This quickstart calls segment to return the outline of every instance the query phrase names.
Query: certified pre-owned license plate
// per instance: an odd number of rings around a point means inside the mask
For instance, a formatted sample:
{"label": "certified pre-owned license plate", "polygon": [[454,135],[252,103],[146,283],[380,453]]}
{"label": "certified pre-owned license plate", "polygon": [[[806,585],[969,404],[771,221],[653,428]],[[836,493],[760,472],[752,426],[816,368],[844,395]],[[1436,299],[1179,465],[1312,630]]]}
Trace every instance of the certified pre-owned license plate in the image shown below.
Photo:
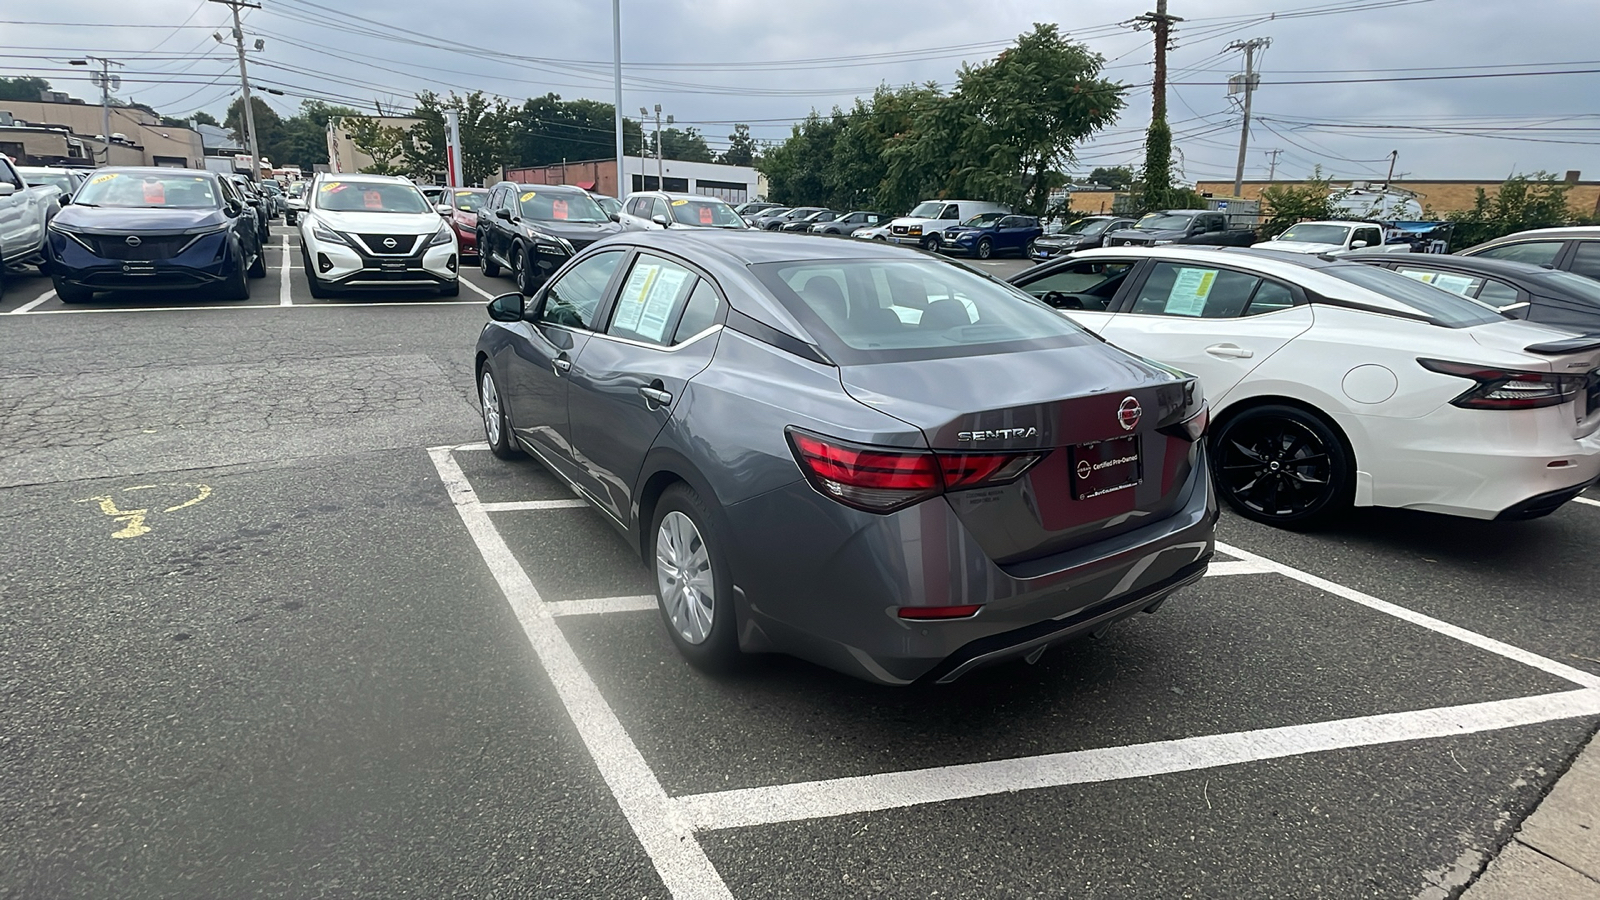
{"label": "certified pre-owned license plate", "polygon": [[1142,464],[1138,435],[1073,446],[1070,450],[1074,499],[1085,500],[1136,486],[1142,481]]}
{"label": "certified pre-owned license plate", "polygon": [[408,263],[404,260],[380,260],[380,269],[387,272],[400,271],[406,271]]}

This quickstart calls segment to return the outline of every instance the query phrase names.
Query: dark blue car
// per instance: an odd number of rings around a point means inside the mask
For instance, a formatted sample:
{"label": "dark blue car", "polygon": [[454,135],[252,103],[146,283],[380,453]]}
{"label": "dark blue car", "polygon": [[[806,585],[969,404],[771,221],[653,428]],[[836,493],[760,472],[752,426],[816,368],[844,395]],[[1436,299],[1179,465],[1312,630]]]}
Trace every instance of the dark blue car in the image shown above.
{"label": "dark blue car", "polygon": [[942,232],[939,249],[947,253],[963,253],[983,260],[995,255],[1008,253],[1025,256],[1029,254],[1032,242],[1043,234],[1043,228],[1036,218],[1029,216],[986,213],[973,217],[960,225],[947,228]]}
{"label": "dark blue car", "polygon": [[46,254],[56,294],[64,304],[88,302],[96,291],[165,290],[219,286],[225,299],[248,299],[250,278],[266,277],[266,266],[257,216],[227,181],[208,171],[167,168],[104,168],[92,175],[50,223]]}

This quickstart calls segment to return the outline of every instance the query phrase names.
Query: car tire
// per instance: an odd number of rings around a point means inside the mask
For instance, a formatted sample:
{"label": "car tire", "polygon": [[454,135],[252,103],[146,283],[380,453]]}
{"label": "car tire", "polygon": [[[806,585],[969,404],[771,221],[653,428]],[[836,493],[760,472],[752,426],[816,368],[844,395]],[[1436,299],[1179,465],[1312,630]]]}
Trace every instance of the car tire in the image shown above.
{"label": "car tire", "polygon": [[535,266],[529,259],[525,248],[519,245],[513,247],[511,257],[513,278],[520,293],[529,297],[536,293],[539,286],[539,282],[534,274]]}
{"label": "car tire", "polygon": [[258,243],[256,255],[248,271],[249,278],[265,278],[268,273],[264,250],[264,245]]}
{"label": "car tire", "polygon": [[731,578],[722,550],[725,546],[705,502],[692,488],[680,482],[667,488],[656,503],[646,554],[654,572],[659,610],[671,638],[680,653],[694,666],[707,672],[726,672],[738,667],[744,658],[738,647]]}
{"label": "car tire", "polygon": [[485,277],[499,277],[501,266],[491,258],[490,254],[482,249],[485,245],[483,239],[483,237],[480,233],[478,241],[480,270]]}
{"label": "car tire", "polygon": [[316,299],[326,299],[332,296],[332,291],[325,287],[315,273],[308,254],[302,246],[302,254],[303,270],[308,283],[310,295]]}
{"label": "car tire", "polygon": [[1034,260],[1036,259],[1035,255],[1037,251],[1037,247],[1036,240],[1030,240],[1023,250],[1023,257],[1030,260]]}
{"label": "car tire", "polygon": [[990,259],[994,251],[992,242],[989,238],[985,237],[979,240],[974,251],[978,259]]}
{"label": "car tire", "polygon": [[1354,461],[1341,436],[1323,417],[1297,406],[1265,405],[1251,408],[1227,419],[1210,439],[1211,461],[1217,494],[1239,514],[1251,520],[1288,529],[1304,529],[1319,526],[1351,506],[1354,492]]}
{"label": "car tire", "polygon": [[92,300],[94,293],[93,289],[67,284],[57,279],[53,279],[53,286],[58,299],[64,304],[72,305],[86,303]]}
{"label": "car tire", "polygon": [[457,297],[460,293],[460,285],[459,280],[450,283],[444,286],[439,289],[439,295],[445,297]]}
{"label": "car tire", "polygon": [[286,225],[292,226],[296,225],[296,218],[294,212],[285,212],[284,216]]}
{"label": "car tire", "polygon": [[484,426],[486,442],[494,455],[502,459],[516,459],[524,455],[512,437],[511,421],[506,411],[506,404],[490,365],[486,363],[480,368],[479,377],[480,409]]}
{"label": "car tire", "polygon": [[234,301],[249,300],[250,290],[247,267],[244,261],[242,249],[237,252],[233,271],[222,284],[221,292],[223,300]]}

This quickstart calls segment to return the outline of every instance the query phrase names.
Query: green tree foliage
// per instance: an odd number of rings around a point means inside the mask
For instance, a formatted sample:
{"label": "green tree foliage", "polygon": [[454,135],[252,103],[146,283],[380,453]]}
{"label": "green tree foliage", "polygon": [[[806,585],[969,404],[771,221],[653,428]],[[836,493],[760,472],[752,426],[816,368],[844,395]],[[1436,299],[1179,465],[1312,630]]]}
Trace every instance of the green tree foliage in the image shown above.
{"label": "green tree foliage", "polygon": [[[279,163],[279,152],[286,132],[282,118],[259,97],[252,96],[251,100],[253,115],[257,133],[256,137],[258,153],[277,164]],[[241,141],[241,146],[249,146],[244,140],[245,126],[243,119],[243,98],[235,99],[229,107],[224,122],[224,127],[228,128],[235,139]]]}
{"label": "green tree foliage", "polygon": [[821,201],[829,196],[829,189],[824,174],[846,120],[843,114],[836,109],[831,117],[825,118],[814,111],[803,121],[793,126],[791,136],[782,143],[769,149],[762,157],[761,170],[768,178],[768,198],[774,202],[797,205]]}
{"label": "green tree foliage", "polygon": [[189,118],[193,122],[217,127],[221,127],[221,123],[210,113],[202,111],[197,111]]}
{"label": "green tree foliage", "polygon": [[1173,190],[1171,170],[1172,140],[1169,125],[1163,120],[1152,121],[1147,130],[1145,165],[1140,174],[1136,205],[1140,211],[1149,211],[1173,207]]}
{"label": "green tree foliage", "polygon": [[1327,219],[1336,217],[1332,206],[1330,182],[1318,167],[1307,181],[1301,184],[1273,184],[1262,189],[1260,196],[1262,219],[1260,233],[1263,240],[1271,240],[1297,222],[1310,219]]}
{"label": "green tree foliage", "polygon": [[[564,102],[558,94],[550,93],[543,96],[529,99],[508,114],[507,128],[509,135],[506,164],[514,166],[539,166],[577,160],[611,158],[615,152],[615,112],[612,104],[583,99]],[[624,118],[624,153],[636,157],[642,145],[642,133],[639,122]]]}
{"label": "green tree foliage", "polygon": [[447,169],[444,110],[453,109],[458,113],[463,175],[468,184],[477,184],[497,173],[507,157],[507,125],[513,110],[502,100],[489,98],[480,90],[463,97],[453,93],[447,98],[441,98],[431,91],[417,94],[417,103],[410,115],[421,120],[405,133],[402,154],[406,168],[413,177],[437,179],[442,182]]}
{"label": "green tree foliage", "polygon": [[[714,161],[714,156],[705,139],[696,128],[680,129],[669,127],[662,130],[659,137],[662,159],[709,163]],[[652,157],[658,153],[656,135],[651,136]]]}
{"label": "green tree foliage", "polygon": [[1083,181],[1088,184],[1096,185],[1116,191],[1126,191],[1133,185],[1136,175],[1131,168],[1123,166],[1114,167],[1095,167]]}
{"label": "green tree foliage", "polygon": [[403,174],[407,169],[401,162],[407,142],[406,132],[398,127],[382,125],[378,118],[364,117],[342,120],[340,124],[347,132],[353,145],[373,159],[373,163],[361,169],[363,173],[388,175]]}
{"label": "green tree foliage", "polygon": [[728,149],[721,154],[718,161],[725,165],[752,166],[758,154],[758,149],[747,124],[735,124],[733,134],[728,135],[729,145]]}
{"label": "green tree foliage", "polygon": [[41,91],[51,90],[51,85],[47,80],[34,76],[19,76],[9,78],[0,76],[0,100],[40,101]]}
{"label": "green tree foliage", "polygon": [[1580,223],[1583,218],[1574,216],[1568,205],[1567,195],[1570,187],[1550,174],[1541,171],[1531,175],[1516,175],[1501,184],[1492,197],[1481,188],[1477,190],[1473,209],[1448,214],[1445,219],[1453,223],[1451,244],[1456,247],[1467,247],[1508,234],[1523,230]]}
{"label": "green tree foliage", "polygon": [[907,212],[922,198],[939,192],[945,186],[935,175],[942,171],[942,160],[922,158],[916,141],[918,124],[926,113],[946,99],[936,85],[926,84],[892,89],[881,86],[867,102],[857,99],[829,168],[829,181],[833,194],[830,205],[872,209],[891,214]]}
{"label": "green tree foliage", "polygon": [[299,165],[303,172],[311,172],[313,166],[327,162],[327,127],[330,119],[338,117],[359,117],[362,113],[349,107],[332,105],[316,100],[304,100],[297,114],[283,121],[284,137],[269,156],[278,166]]}

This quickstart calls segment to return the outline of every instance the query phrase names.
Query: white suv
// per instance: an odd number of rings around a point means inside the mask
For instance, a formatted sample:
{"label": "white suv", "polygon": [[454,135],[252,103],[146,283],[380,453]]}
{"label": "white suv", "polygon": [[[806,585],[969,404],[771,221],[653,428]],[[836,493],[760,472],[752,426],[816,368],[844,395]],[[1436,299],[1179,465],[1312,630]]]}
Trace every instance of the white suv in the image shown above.
{"label": "white suv", "polygon": [[314,297],[322,298],[341,291],[433,287],[446,297],[459,295],[457,240],[453,230],[411,181],[400,177],[356,174],[319,175],[308,190],[307,207],[299,226],[304,270]]}

